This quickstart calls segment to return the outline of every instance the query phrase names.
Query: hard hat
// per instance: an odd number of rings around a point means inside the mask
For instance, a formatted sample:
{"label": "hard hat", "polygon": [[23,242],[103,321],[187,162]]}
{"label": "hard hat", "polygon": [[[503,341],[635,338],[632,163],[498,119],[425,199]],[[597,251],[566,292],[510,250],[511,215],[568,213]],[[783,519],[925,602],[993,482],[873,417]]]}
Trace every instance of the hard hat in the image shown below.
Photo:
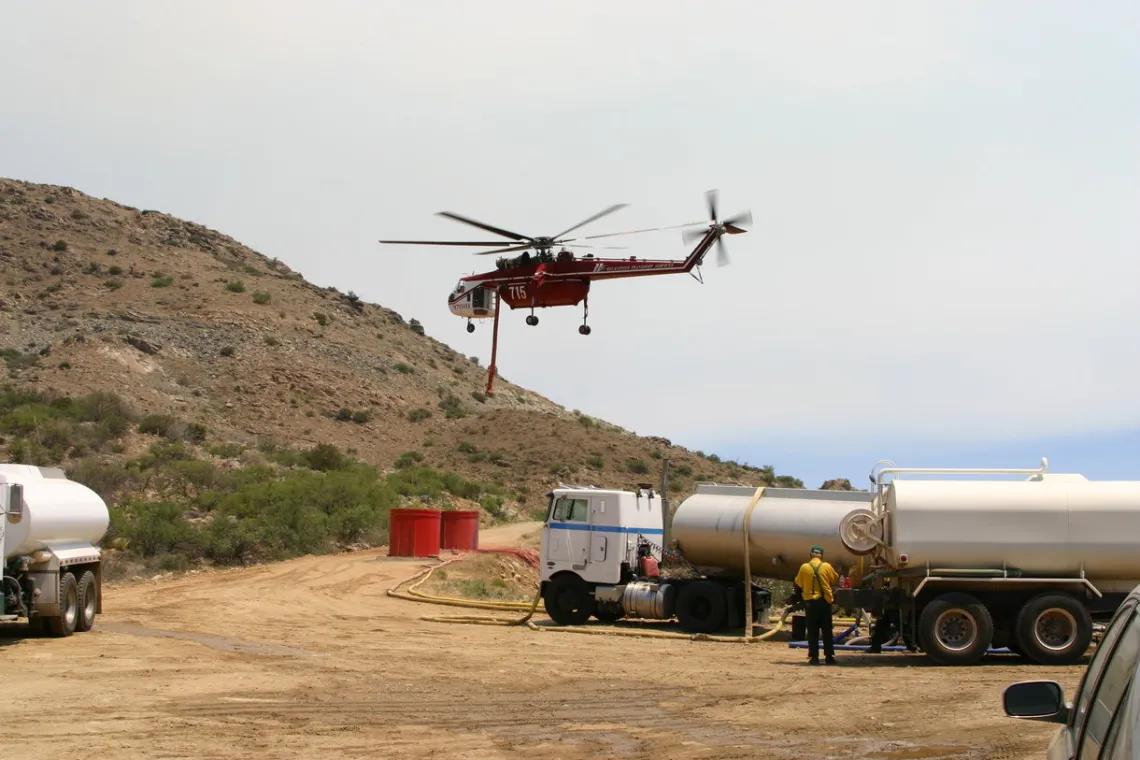
{"label": "hard hat", "polygon": [[824,554],[823,547],[816,545],[811,547],[811,553],[817,553],[822,556]]}

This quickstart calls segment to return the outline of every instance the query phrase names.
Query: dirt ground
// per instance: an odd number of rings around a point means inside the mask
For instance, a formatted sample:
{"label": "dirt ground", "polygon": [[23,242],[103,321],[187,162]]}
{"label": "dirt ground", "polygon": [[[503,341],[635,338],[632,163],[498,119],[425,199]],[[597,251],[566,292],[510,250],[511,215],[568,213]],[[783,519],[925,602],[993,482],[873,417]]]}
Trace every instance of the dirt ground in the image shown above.
{"label": "dirt ground", "polygon": [[[954,758],[1042,758],[1054,726],[1004,718],[1001,689],[1013,680],[1056,678],[1071,695],[1084,667],[1048,668],[1003,660],[973,668],[938,668],[913,655],[840,653],[841,668],[808,668],[803,651],[779,642],[745,645],[532,631],[525,628],[420,621],[420,617],[484,613],[394,599],[385,591],[434,562],[386,558],[381,550],[336,556],[308,557],[275,565],[108,586],[96,630],[65,639],[25,638],[19,628],[0,637],[0,680],[5,690],[3,758],[39,758],[79,752],[105,758],[306,758],[475,758],[853,758],[883,760]],[[482,546],[533,543],[535,524],[483,531]],[[535,622],[548,622],[540,607]]]}

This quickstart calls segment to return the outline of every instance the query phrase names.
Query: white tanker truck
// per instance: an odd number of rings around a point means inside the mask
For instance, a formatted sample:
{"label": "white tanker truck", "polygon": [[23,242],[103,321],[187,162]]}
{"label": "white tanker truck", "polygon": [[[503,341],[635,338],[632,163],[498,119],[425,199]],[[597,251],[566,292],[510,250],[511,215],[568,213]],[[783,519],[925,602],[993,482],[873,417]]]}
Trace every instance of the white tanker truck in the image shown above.
{"label": "white tanker truck", "polygon": [[27,618],[33,630],[56,636],[65,636],[92,629],[96,614],[102,612],[101,589],[101,553],[96,545],[109,527],[109,513],[105,502],[91,489],[67,478],[60,469],[18,464],[0,464],[0,568],[0,622],[11,623]]}
{"label": "white tanker truck", "polygon": [[[1037,663],[1066,664],[1077,662],[1089,647],[1095,620],[1107,620],[1140,578],[1140,481],[1093,482],[1078,474],[1047,474],[1047,460],[1036,470],[925,470],[888,467],[878,472],[872,493],[702,484],[677,507],[670,529],[679,555],[703,577],[679,580],[661,578],[657,570],[664,524],[658,499],[643,490],[637,494],[591,489],[556,489],[550,495],[550,511],[544,531],[542,576],[545,607],[552,618],[562,624],[583,623],[591,614],[605,621],[625,616],[677,620],[685,631],[710,632],[743,625],[745,564],[753,577],[793,580],[812,545],[822,545],[828,560],[852,585],[835,591],[840,607],[865,610],[876,618],[874,644],[897,636],[912,651],[921,650],[940,664],[976,664],[990,649],[1006,647]],[[984,475],[1013,474],[1028,476],[1016,481],[903,478],[909,475]],[[754,620],[766,620],[770,596],[752,584]]]}

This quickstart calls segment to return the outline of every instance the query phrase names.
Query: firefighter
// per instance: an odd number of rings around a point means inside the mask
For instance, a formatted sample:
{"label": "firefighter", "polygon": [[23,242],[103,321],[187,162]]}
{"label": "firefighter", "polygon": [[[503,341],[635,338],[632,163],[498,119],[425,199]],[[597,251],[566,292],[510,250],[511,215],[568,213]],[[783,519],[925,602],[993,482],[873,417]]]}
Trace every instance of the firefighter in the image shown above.
{"label": "firefighter", "polygon": [[819,640],[822,633],[825,659],[826,664],[836,664],[834,653],[832,606],[834,599],[832,588],[841,578],[830,564],[823,560],[823,549],[819,546],[812,546],[810,552],[810,559],[802,565],[795,580],[795,585],[802,590],[802,596],[806,606],[806,621],[809,655],[809,664],[819,665]]}

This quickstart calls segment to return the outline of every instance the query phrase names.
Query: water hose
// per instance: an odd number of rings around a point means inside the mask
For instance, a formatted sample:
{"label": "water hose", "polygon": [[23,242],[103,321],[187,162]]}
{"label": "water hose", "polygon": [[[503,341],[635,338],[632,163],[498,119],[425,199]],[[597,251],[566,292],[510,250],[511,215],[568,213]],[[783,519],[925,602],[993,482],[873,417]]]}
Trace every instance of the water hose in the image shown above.
{"label": "water hose", "polygon": [[[626,629],[609,627],[540,625],[528,620],[534,612],[533,608],[524,618],[511,620],[500,618],[473,616],[420,616],[420,620],[432,622],[495,625],[525,625],[531,630],[543,632],[561,632],[591,635],[605,635],[697,641],[707,641],[727,643],[747,643],[764,641],[777,633],[782,629],[788,613],[787,608],[775,627],[758,636],[748,637],[727,636],[699,633],[690,634],[663,631]],[[540,596],[535,595],[535,607]]]}
{"label": "water hose", "polygon": [[[538,594],[531,603],[505,601],[501,602],[473,600],[432,595],[417,591],[418,586],[426,582],[434,571],[463,559],[466,555],[459,555],[435,565],[430,566],[399,583],[394,587],[387,590],[387,596],[413,601],[426,602],[450,606],[468,607],[509,611],[521,609],[529,609],[532,615],[539,598]],[[399,590],[401,586],[412,583],[405,593]]]}
{"label": "water hose", "polygon": [[[836,643],[833,648],[837,651],[868,651],[870,646],[866,645],[840,644]],[[910,648],[904,645],[885,645],[881,647],[882,651],[906,651]],[[810,642],[804,641],[794,641],[788,643],[789,648],[808,648]],[[1012,652],[1007,648],[988,648],[986,654],[1007,654]]]}
{"label": "water hose", "polygon": [[744,579],[745,591],[745,601],[746,609],[745,614],[744,637],[745,641],[752,638],[753,630],[752,581],[750,558],[750,520],[752,512],[763,494],[765,487],[761,486],[757,488],[744,515],[743,522],[743,536],[745,575]]}
{"label": "water hose", "polygon": [[[767,640],[782,630],[792,610],[791,606],[785,607],[779,617],[769,617],[777,623],[773,628],[757,636],[734,637],[699,633],[693,634],[614,628],[608,626],[601,628],[578,626],[539,625],[530,621],[536,610],[542,593],[539,589],[530,603],[482,601],[432,595],[417,591],[418,587],[427,581],[435,570],[463,559],[467,555],[458,555],[426,568],[386,590],[388,596],[416,602],[453,606],[505,611],[526,610],[526,614],[519,618],[509,618],[465,615],[455,616],[420,616],[421,620],[432,622],[513,626],[526,625],[530,630],[578,633],[592,635],[611,635],[656,638],[682,639],[691,641],[740,642],[749,643]],[[399,589],[407,584],[411,584],[404,592]],[[857,619],[854,627],[841,635],[845,635],[858,625]]]}
{"label": "water hose", "polygon": [[[426,582],[435,570],[465,558],[468,555],[459,555],[445,560],[441,560],[440,564],[429,567],[387,590],[387,596],[408,600],[435,603],[443,605],[504,611],[527,610],[533,612],[536,602],[492,601],[475,600],[453,597],[446,597],[429,594],[417,590],[419,586]],[[768,623],[778,623],[777,631],[785,624],[786,613],[780,616],[770,615]],[[833,622],[840,623],[851,622],[857,624],[867,616],[863,614],[855,618],[833,618]],[[517,556],[513,550],[479,549],[479,553],[490,552],[501,552]],[[400,587],[409,583],[413,584],[401,592]]]}

